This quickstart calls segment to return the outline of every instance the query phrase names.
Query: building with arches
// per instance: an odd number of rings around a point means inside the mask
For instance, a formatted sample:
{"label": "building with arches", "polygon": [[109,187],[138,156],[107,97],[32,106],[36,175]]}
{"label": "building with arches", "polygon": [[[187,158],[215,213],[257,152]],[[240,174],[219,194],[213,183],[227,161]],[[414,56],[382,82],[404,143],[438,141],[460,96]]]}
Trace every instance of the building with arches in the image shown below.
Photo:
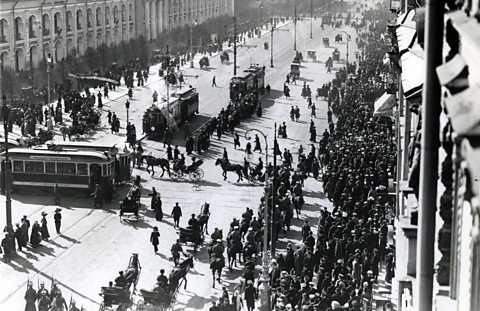
{"label": "building with arches", "polygon": [[103,43],[109,45],[136,37],[139,33],[136,23],[137,17],[137,0],[15,0],[2,0],[0,11],[0,66],[7,66],[19,71],[38,66],[39,62],[50,54],[53,60],[57,63],[68,56],[82,55],[88,47],[95,48]]}

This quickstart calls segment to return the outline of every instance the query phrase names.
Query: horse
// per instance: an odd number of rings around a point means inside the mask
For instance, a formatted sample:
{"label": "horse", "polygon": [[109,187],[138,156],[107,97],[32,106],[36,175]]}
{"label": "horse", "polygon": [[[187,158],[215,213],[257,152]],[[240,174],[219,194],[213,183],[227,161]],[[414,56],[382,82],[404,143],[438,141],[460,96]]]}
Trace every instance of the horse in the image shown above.
{"label": "horse", "polygon": [[212,272],[213,284],[213,288],[215,288],[215,273],[218,273],[218,277],[217,280],[220,284],[220,278],[222,270],[225,266],[225,261],[223,256],[217,256],[216,254],[212,254],[210,261],[210,268]]}
{"label": "horse", "polygon": [[241,257],[243,246],[241,242],[236,242],[232,241],[227,248],[227,259],[228,257],[229,270],[232,271],[232,263],[236,268],[236,257],[238,253],[239,257],[239,262],[241,262]]}
{"label": "horse", "polygon": [[297,220],[298,219],[302,209],[304,202],[303,196],[299,195],[293,195],[292,200],[292,202],[294,206],[297,216]]}
{"label": "horse", "polygon": [[187,281],[186,276],[188,273],[190,269],[194,267],[193,260],[193,256],[190,256],[182,262],[170,272],[169,277],[170,291],[174,293],[177,289],[179,285],[180,280],[184,280],[185,282],[184,289],[186,290],[187,285]]}
{"label": "horse", "polygon": [[152,177],[154,174],[154,166],[159,166],[162,170],[161,178],[164,174],[166,170],[170,178],[171,174],[169,161],[167,159],[163,158],[157,158],[151,155],[142,155],[140,159],[142,164],[144,160],[145,160],[147,164],[146,169],[149,174],[150,172],[149,167],[153,168],[152,169]]}
{"label": "horse", "polygon": [[197,215],[196,218],[198,222],[198,224],[200,228],[200,232],[206,232],[204,233],[208,234],[208,224],[210,213],[206,214],[202,213]]}
{"label": "horse", "polygon": [[124,275],[127,280],[128,288],[133,284],[135,291],[139,276],[139,275],[141,268],[138,258],[138,254],[134,253],[133,253],[130,259],[128,267],[124,272]]}
{"label": "horse", "polygon": [[223,171],[222,175],[226,181],[227,177],[227,172],[235,172],[238,176],[237,182],[244,180],[242,176],[243,172],[243,166],[238,164],[231,164],[227,161],[226,160],[218,157],[215,163],[216,166],[220,165]]}
{"label": "horse", "polygon": [[242,252],[244,260],[244,262],[247,262],[248,258],[252,258],[253,255],[255,255],[255,260],[257,257],[257,249],[256,245],[250,242],[247,242],[243,247]]}

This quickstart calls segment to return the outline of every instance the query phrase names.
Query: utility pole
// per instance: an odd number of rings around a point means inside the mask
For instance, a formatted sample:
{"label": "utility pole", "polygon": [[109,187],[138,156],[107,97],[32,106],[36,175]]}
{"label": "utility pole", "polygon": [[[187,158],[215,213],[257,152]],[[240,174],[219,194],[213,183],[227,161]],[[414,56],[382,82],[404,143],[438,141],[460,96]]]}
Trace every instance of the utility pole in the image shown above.
{"label": "utility pole", "polygon": [[271,52],[270,67],[272,68],[274,67],[273,62],[273,36],[275,28],[274,24],[272,24],[271,33],[271,46],[270,48]]}
{"label": "utility pole", "polygon": [[277,196],[276,191],[277,193],[277,189],[276,185],[278,177],[277,176],[277,154],[276,152],[278,144],[277,143],[277,125],[275,121],[274,128],[274,139],[273,162],[273,174],[272,197],[272,201],[271,224],[271,258],[275,258],[275,234],[276,230],[275,217],[276,204]]}
{"label": "utility pole", "polygon": [[294,0],[294,45],[293,49],[296,51],[297,50],[296,45],[296,34],[297,18],[297,10],[296,1]]}
{"label": "utility pole", "polygon": [[233,35],[234,45],[233,53],[234,59],[234,70],[233,75],[236,76],[237,64],[237,30],[236,21],[236,17],[234,17]]}
{"label": "utility pole", "polygon": [[311,12],[310,17],[311,17],[310,22],[311,20],[310,27],[310,39],[313,39],[313,0],[310,0],[310,14]]}
{"label": "utility pole", "polygon": [[[2,98],[3,102],[3,117],[5,141],[5,172],[4,176],[5,185],[4,185],[6,200],[6,224],[8,229],[12,229],[12,217],[11,206],[10,185],[10,181],[11,165],[9,161],[8,133],[9,117],[10,111],[6,101],[6,97],[4,94]],[[6,231],[9,232],[11,231]]]}
{"label": "utility pole", "polygon": [[442,64],[443,56],[444,1],[436,0],[427,0],[425,16],[425,81],[423,87],[422,120],[419,201],[418,229],[416,266],[417,270],[417,293],[415,305],[417,310],[432,310],[435,235],[438,171],[438,150],[440,146],[439,136],[441,105],[441,88],[435,69]]}

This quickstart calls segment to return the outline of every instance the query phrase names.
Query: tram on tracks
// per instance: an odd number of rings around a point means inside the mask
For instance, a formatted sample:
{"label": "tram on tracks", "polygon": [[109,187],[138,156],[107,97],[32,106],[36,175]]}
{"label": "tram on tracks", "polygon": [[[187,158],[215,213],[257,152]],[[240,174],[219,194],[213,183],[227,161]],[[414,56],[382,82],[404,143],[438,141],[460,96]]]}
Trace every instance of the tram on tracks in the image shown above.
{"label": "tram on tracks", "polygon": [[230,99],[233,100],[237,99],[240,96],[251,93],[253,91],[263,94],[265,89],[264,81],[265,73],[265,68],[258,65],[252,65],[246,69],[242,72],[235,76],[231,78],[230,85]]}
{"label": "tram on tracks", "polygon": [[193,88],[183,88],[185,89],[178,90],[171,94],[171,97],[164,101],[155,102],[145,111],[143,118],[143,129],[149,138],[155,140],[162,140],[168,126],[172,124],[178,125],[183,123],[199,112],[199,93]]}
{"label": "tram on tracks", "polygon": [[[64,148],[56,146],[53,148],[50,146],[43,146],[36,148],[9,148],[9,160],[11,169],[10,180],[12,190],[27,189],[35,188],[40,189],[51,188],[55,185],[62,189],[82,190],[90,192],[98,183],[102,186],[113,181],[115,174],[115,157],[103,152]],[[0,167],[3,182],[6,167],[5,158],[5,152],[0,154],[0,159],[2,163]]]}

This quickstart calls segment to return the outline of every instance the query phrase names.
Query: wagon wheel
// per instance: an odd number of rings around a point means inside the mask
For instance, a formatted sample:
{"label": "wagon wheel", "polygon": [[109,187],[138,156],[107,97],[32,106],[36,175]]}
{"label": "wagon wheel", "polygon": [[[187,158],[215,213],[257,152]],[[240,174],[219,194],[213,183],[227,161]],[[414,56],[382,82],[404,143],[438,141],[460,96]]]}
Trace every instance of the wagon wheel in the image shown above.
{"label": "wagon wheel", "polygon": [[193,181],[199,181],[203,179],[204,175],[203,169],[197,168],[195,170],[189,173],[189,178]]}

